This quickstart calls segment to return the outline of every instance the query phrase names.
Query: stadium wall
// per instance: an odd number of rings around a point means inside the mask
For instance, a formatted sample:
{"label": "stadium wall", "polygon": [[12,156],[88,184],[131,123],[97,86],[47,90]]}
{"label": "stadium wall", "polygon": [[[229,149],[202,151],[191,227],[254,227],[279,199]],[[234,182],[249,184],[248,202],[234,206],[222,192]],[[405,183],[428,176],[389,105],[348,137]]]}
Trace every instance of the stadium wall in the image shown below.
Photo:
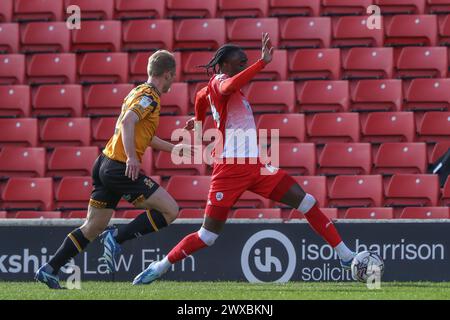
{"label": "stadium wall", "polygon": [[[351,279],[349,272],[344,272],[339,266],[339,261],[329,246],[324,243],[310,228],[304,221],[284,223],[265,220],[254,221],[232,220],[227,225],[215,245],[187,258],[166,274],[164,279],[182,281],[211,281],[215,280],[260,282],[285,281],[346,281]],[[450,281],[450,220],[406,220],[402,221],[384,220],[377,221],[341,220],[335,223],[348,245],[360,251],[366,249],[375,250],[384,258],[386,270],[382,281]],[[31,281],[36,268],[49,259],[49,255],[53,254],[66,234],[83,222],[79,220],[9,220],[0,220],[0,281]],[[201,224],[201,220],[181,220],[158,233],[131,241],[123,246],[123,253],[119,262],[119,271],[114,275],[106,274],[105,266],[97,261],[102,252],[101,244],[97,241],[89,245],[88,250],[75,259],[75,264],[80,268],[82,280],[129,281],[153,260],[159,260],[180,240],[187,234],[196,231]],[[70,268],[63,268],[62,280],[70,275]],[[128,220],[115,220],[115,224],[126,223]]]}

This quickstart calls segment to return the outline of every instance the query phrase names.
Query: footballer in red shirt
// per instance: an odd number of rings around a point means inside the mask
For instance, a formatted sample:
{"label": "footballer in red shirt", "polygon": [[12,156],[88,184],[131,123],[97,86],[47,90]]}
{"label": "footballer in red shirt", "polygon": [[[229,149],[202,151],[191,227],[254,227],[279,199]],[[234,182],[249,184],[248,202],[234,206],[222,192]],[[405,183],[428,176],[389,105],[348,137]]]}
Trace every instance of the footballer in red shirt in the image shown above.
{"label": "footballer in red shirt", "polygon": [[[273,49],[268,33],[262,35],[262,52],[260,60],[247,68],[247,55],[239,46],[227,44],[218,49],[211,61],[205,66],[209,75],[211,70],[214,73],[207,86],[197,93],[195,106],[196,112],[195,120],[203,121],[207,108],[211,109],[216,128],[220,131],[222,139],[215,147],[212,177],[203,224],[199,231],[188,235],[177,244],[163,260],[151,264],[135,278],[133,284],[148,284],[163,275],[173,264],[182,260],[193,253],[207,246],[212,246],[218,237],[226,221],[230,209],[244,192],[248,190],[267,198],[285,204],[302,212],[313,229],[330,245],[335,249],[340,259],[342,267],[349,269],[355,253],[345,245],[333,223],[320,209],[313,195],[304,192],[294,179],[283,170],[261,163],[257,140],[257,132],[251,105],[240,89],[245,85],[272,60]],[[191,120],[187,125],[187,129],[193,129],[194,124]],[[245,140],[239,137],[244,132]]]}

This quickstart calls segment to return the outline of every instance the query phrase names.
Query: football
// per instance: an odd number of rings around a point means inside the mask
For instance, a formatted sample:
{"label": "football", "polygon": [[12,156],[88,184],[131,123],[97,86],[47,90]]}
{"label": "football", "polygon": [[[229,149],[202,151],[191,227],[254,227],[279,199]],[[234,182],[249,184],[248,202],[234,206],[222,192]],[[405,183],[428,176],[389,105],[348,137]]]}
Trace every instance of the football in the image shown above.
{"label": "football", "polygon": [[352,262],[351,267],[351,272],[354,279],[362,282],[366,282],[371,276],[375,276],[381,278],[384,272],[384,261],[377,253],[369,251],[362,251],[356,255]]}

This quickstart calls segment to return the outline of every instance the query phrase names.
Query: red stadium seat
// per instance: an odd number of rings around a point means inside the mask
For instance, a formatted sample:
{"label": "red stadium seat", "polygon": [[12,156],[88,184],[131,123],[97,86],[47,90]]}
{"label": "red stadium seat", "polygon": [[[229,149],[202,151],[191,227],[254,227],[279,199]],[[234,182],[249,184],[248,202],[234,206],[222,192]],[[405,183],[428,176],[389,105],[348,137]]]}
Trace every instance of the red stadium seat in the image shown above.
{"label": "red stadium seat", "polygon": [[383,79],[379,80],[361,80],[356,83],[355,87],[352,87],[351,94],[351,111],[362,111],[366,112],[373,111],[400,111],[403,102],[402,95],[402,81],[397,79]]}
{"label": "red stadium seat", "polygon": [[128,75],[128,53],[86,53],[80,58],[78,66],[78,72],[80,80],[82,84],[87,83],[111,82],[114,83],[126,83]]}
{"label": "red stadium seat", "polygon": [[308,81],[303,84],[297,84],[296,88],[297,96],[297,102],[300,112],[324,112],[322,111],[344,112],[348,110],[349,104],[349,85],[347,81]]}
{"label": "red stadium seat", "polygon": [[331,41],[331,19],[328,17],[294,17],[288,19],[280,24],[280,37],[281,35],[280,47],[289,49],[294,48],[325,48],[330,47]]}
{"label": "red stadium seat", "polygon": [[[447,15],[443,17],[445,18],[438,19],[438,28],[439,26],[438,33],[438,45],[443,46],[449,46],[450,44],[450,15]],[[449,14],[450,12],[450,1],[448,1],[449,9]]]}
{"label": "red stadium seat", "polygon": [[40,131],[40,140],[42,141],[42,145],[50,147],[65,145],[70,146],[90,146],[90,118],[47,118],[43,124]]}
{"label": "red stadium seat", "polygon": [[328,203],[327,195],[327,191],[326,176],[293,176],[293,177],[304,191],[314,196],[320,207],[326,207]]}
{"label": "red stadium seat", "polygon": [[345,212],[344,219],[376,219],[374,220],[381,219],[393,219],[394,215],[393,208],[350,208]]}
{"label": "red stadium seat", "polygon": [[[141,83],[147,81],[148,77],[147,68],[148,60],[152,53],[146,52],[139,52],[134,54],[130,54],[129,58],[130,62],[130,82],[137,83]],[[178,52],[173,52],[176,63],[176,81],[180,81],[181,75],[181,54]]]}
{"label": "red stadium seat", "polygon": [[372,4],[373,0],[322,0],[322,15],[328,15],[332,16],[339,15],[364,15],[368,6]]}
{"label": "red stadium seat", "polygon": [[213,52],[205,51],[198,51],[200,52],[193,51],[182,53],[182,80],[191,83],[197,82],[204,81],[208,82],[210,78],[207,74],[206,69],[201,67],[209,63],[209,61],[213,58],[214,54]]}
{"label": "red stadium seat", "polygon": [[211,177],[207,176],[183,176],[177,175],[171,177],[167,185],[167,190],[174,198],[178,204],[182,208],[189,207],[200,208],[204,208],[206,205],[210,184]]}
{"label": "red stadium seat", "polygon": [[270,16],[287,17],[292,16],[319,16],[320,6],[320,0],[270,0],[270,4],[269,13]]}
{"label": "red stadium seat", "polygon": [[[288,63],[287,58],[287,52],[284,50],[273,50],[273,59],[271,63],[265,66],[265,68],[259,72],[253,79],[256,80],[287,80],[287,67]],[[251,65],[261,58],[261,50],[246,50],[245,52],[247,55],[248,61],[248,65]]]}
{"label": "red stadium seat", "polygon": [[151,148],[147,148],[142,158],[141,166],[141,170],[145,175],[150,177],[154,180],[159,184],[161,184],[161,180],[160,177],[153,176],[153,149]]}
{"label": "red stadium seat", "polygon": [[288,70],[290,79],[295,80],[319,80],[317,79],[326,80],[324,79],[336,80],[340,78],[340,60],[341,58],[339,49],[301,49],[293,52],[289,55],[289,61]]}
{"label": "red stadium seat", "polygon": [[385,46],[409,46],[413,45],[434,46],[437,44],[437,35],[438,31],[437,26],[437,17],[433,15],[397,15],[385,20],[385,34],[386,32]]}
{"label": "red stadium seat", "polygon": [[117,121],[117,117],[103,117],[105,118],[92,119],[92,135],[93,145],[104,147],[109,139],[114,135],[115,129]]}
{"label": "red stadium seat", "polygon": [[[320,208],[320,209],[328,218],[333,220],[338,218],[338,209],[336,208]],[[288,216],[287,220],[300,219],[304,219],[305,217],[301,212],[296,209],[292,209]]]}
{"label": "red stadium seat", "polygon": [[[122,215],[121,218],[126,219],[134,219],[142,213],[143,213],[143,209],[137,209],[135,210],[125,210]],[[116,218],[118,217],[116,216],[115,216]]]}
{"label": "red stadium seat", "polygon": [[380,6],[382,14],[423,14],[425,11],[425,0],[374,0],[374,4]]}
{"label": "red stadium seat", "polygon": [[311,120],[306,122],[307,124],[307,136],[308,141],[317,143],[338,142],[359,142],[360,129],[359,116],[357,113],[322,113],[318,114],[311,115]]}
{"label": "red stadium seat", "polygon": [[7,217],[7,212],[5,211],[0,211],[0,219],[6,219]]}
{"label": "red stadium seat", "polygon": [[427,9],[425,10],[431,14],[448,14],[450,11],[450,1],[446,0],[427,0]]}
{"label": "red stadium seat", "polygon": [[23,84],[25,76],[25,56],[20,54],[8,54],[4,55],[0,55],[0,85],[17,84]]}
{"label": "red stadium seat", "polygon": [[342,48],[359,46],[382,47],[384,39],[384,33],[383,29],[369,29],[367,25],[367,16],[360,16],[356,17],[339,17],[333,24],[332,46],[337,47],[342,47]]}
{"label": "red stadium seat", "polygon": [[70,211],[67,213],[65,218],[70,219],[86,219],[88,212],[85,210],[79,210],[75,211]]}
{"label": "red stadium seat", "polygon": [[79,29],[74,29],[72,32],[72,51],[77,52],[102,51],[108,51],[112,52],[116,51],[120,51],[121,47],[122,27],[120,21],[83,21],[83,27]]}
{"label": "red stadium seat", "polygon": [[405,97],[404,110],[419,111],[431,111],[429,110],[441,111],[450,110],[450,93],[448,89],[450,85],[450,79],[413,79],[410,85],[405,92]]}
{"label": "red stadium seat", "polygon": [[335,175],[344,174],[357,174],[361,175],[370,173],[372,165],[371,146],[369,143],[327,143],[324,147],[318,158],[318,173],[321,174]]}
{"label": "red stadium seat", "polygon": [[254,112],[266,113],[283,112],[290,113],[294,112],[295,100],[295,92],[294,83],[291,81],[257,81],[249,84],[249,85],[245,91],[247,98],[251,105]]}
{"label": "red stadium seat", "polygon": [[87,209],[88,207],[90,197],[93,186],[92,185],[92,177],[76,177],[68,176],[62,178],[55,190],[55,200],[56,198],[55,206],[57,210],[68,210]]}
{"label": "red stadium seat", "polygon": [[83,107],[82,96],[82,87],[79,85],[41,85],[34,91],[32,100],[33,110],[33,115],[46,116],[66,116],[77,117],[81,116]]}
{"label": "red stadium seat", "polygon": [[269,33],[271,41],[274,47],[278,47],[279,37],[278,19],[274,18],[258,18],[254,19],[250,18],[244,18],[240,19],[236,19],[227,21],[227,40],[244,48],[261,48],[261,43],[262,33],[265,32]]}
{"label": "red stadium seat", "polygon": [[9,179],[3,187],[0,196],[0,207],[7,209],[14,209],[18,210],[23,209],[48,210],[52,210],[53,206],[53,186],[51,178],[33,178],[15,177]]}
{"label": "red stadium seat", "polygon": [[124,20],[129,19],[149,19],[147,18],[160,19],[165,16],[166,6],[165,8],[166,2],[165,0],[154,0],[150,1],[146,0],[115,0],[115,15],[116,19],[120,19]]}
{"label": "red stadium seat", "polygon": [[0,86],[0,117],[28,117],[31,111],[30,94],[30,90],[29,86],[19,85],[11,86]]}
{"label": "red stadium seat", "polygon": [[446,141],[444,142],[439,142],[435,144],[428,154],[428,162],[429,164],[433,164],[434,163],[446,153],[450,147],[450,141]]}
{"label": "red stadium seat", "polygon": [[173,162],[171,157],[171,153],[165,152],[159,152],[156,158],[155,164],[155,168],[154,173],[158,175],[166,176],[179,175],[202,175],[206,174],[206,166],[203,162],[200,164],[194,164],[193,158],[185,160],[185,162],[190,162],[190,164],[182,163],[178,164]]}
{"label": "red stadium seat", "polygon": [[412,173],[426,173],[427,165],[426,143],[384,143],[379,148],[374,158],[374,167],[372,173],[377,174],[389,174]]}
{"label": "red stadium seat", "polygon": [[447,54],[447,49],[443,47],[405,47],[400,52],[396,62],[396,72],[395,77],[405,78],[422,77],[430,77],[445,78],[447,74],[448,63]]}
{"label": "red stadium seat", "polygon": [[342,175],[335,178],[329,189],[328,195],[329,197],[329,206],[342,207],[369,206],[370,207],[381,207],[383,204],[383,192],[382,175],[370,175],[350,176]]}
{"label": "red stadium seat", "polygon": [[[271,131],[274,130],[278,130],[279,132],[278,136],[281,142],[301,142],[305,141],[305,120],[304,115],[300,114],[264,114],[259,117],[257,125],[258,130],[266,130],[268,137],[272,136]],[[273,136],[277,136],[274,133]]]}
{"label": "red stadium seat", "polygon": [[139,50],[146,50],[163,49],[172,50],[173,44],[173,20],[150,20],[133,20],[124,22],[122,31],[123,33],[124,50],[130,51]]}
{"label": "red stadium seat", "polygon": [[91,147],[71,147],[61,146],[55,148],[48,160],[48,167],[47,176],[90,176],[92,169],[94,163],[99,154],[98,148],[93,146]]}
{"label": "red stadium seat", "polygon": [[63,0],[37,0],[33,1],[25,0],[15,0],[14,7],[14,12],[13,19],[17,21],[62,21],[63,17],[64,5]]}
{"label": "red stadium seat", "polygon": [[399,218],[402,219],[446,219],[450,218],[450,207],[407,207],[402,210]]}
{"label": "red stadium seat", "polygon": [[75,83],[76,77],[76,55],[71,53],[64,53],[62,54],[35,54],[28,58],[27,63],[27,76],[29,84],[42,84],[49,83],[68,84]]}
{"label": "red stadium seat", "polygon": [[84,102],[86,109],[87,115],[117,116],[120,114],[122,105],[125,97],[128,95],[133,88],[133,84],[94,84],[85,89],[84,94]]}
{"label": "red stadium seat", "polygon": [[261,209],[239,209],[235,210],[231,218],[236,219],[282,219],[282,217],[281,210],[277,208],[263,208]]}
{"label": "red stadium seat", "polygon": [[343,77],[349,79],[378,78],[392,78],[394,65],[393,58],[393,48],[351,48],[348,53],[343,59],[342,67],[344,68]]}
{"label": "red stadium seat", "polygon": [[385,206],[437,206],[440,191],[439,186],[439,180],[437,175],[416,174],[418,175],[410,174],[399,174],[392,177],[385,187]]}
{"label": "red stadium seat", "polygon": [[13,0],[4,0],[0,2],[0,23],[10,22],[12,20],[13,10]]}
{"label": "red stadium seat", "polygon": [[186,19],[175,23],[174,42],[174,48],[187,50],[196,49],[202,49],[215,50],[225,43],[226,32],[225,31],[225,21],[222,19]]}
{"label": "red stadium seat", "polygon": [[37,53],[60,52],[62,53],[71,51],[70,50],[71,37],[70,32],[65,22],[35,22],[24,25],[21,29],[21,51],[27,53]]}
{"label": "red stadium seat", "polygon": [[37,119],[23,118],[21,119],[0,119],[0,126],[3,130],[0,130],[0,146],[6,146],[8,145],[34,147],[38,145],[38,126]]}
{"label": "red stadium seat", "polygon": [[[159,120],[158,130],[157,128],[156,135],[160,138],[169,141],[171,141],[171,137],[175,130],[179,129],[183,129],[187,121],[193,117],[190,116],[162,116]],[[177,141],[179,140],[175,140],[173,141]]]}
{"label": "red stadium seat", "polygon": [[[15,23],[1,23],[0,28],[0,54],[8,54],[17,53],[19,50],[19,24]],[[0,22],[1,20],[1,7],[0,9]]]}
{"label": "red stadium seat", "polygon": [[167,16],[172,19],[175,18],[179,19],[184,18],[215,18],[217,10],[217,0],[167,0]]}
{"label": "red stadium seat", "polygon": [[237,202],[233,205],[233,208],[270,208],[271,206],[271,202],[270,200],[263,197],[250,191],[245,191],[241,196]]}
{"label": "red stadium seat", "polygon": [[415,135],[415,131],[414,114],[411,112],[375,112],[370,114],[365,118],[361,117],[361,128],[362,136],[361,141],[374,143],[391,142],[410,142],[414,141]]}
{"label": "red stadium seat", "polygon": [[244,17],[249,18],[260,18],[268,16],[269,4],[269,0],[248,0],[244,1],[238,0],[218,0],[218,16],[228,18],[240,18]]}
{"label": "red stadium seat", "polygon": [[113,19],[114,7],[114,0],[65,0],[65,8],[66,8],[72,5],[76,5],[80,7],[82,14],[82,19],[85,20],[94,20],[92,19],[101,20],[109,20]]}
{"label": "red stadium seat", "polygon": [[62,218],[62,215],[60,211],[19,211],[15,213],[14,218],[19,219],[58,219]]}
{"label": "red stadium seat", "polygon": [[450,205],[450,179],[448,176],[447,179],[442,190],[441,205],[448,206]]}
{"label": "red stadium seat", "polygon": [[204,217],[205,210],[204,209],[200,209],[186,208],[188,209],[184,209],[180,210],[179,214],[177,219],[203,219]]}
{"label": "red stadium seat", "polygon": [[189,100],[188,85],[185,83],[173,83],[171,87],[169,92],[163,95],[161,103],[162,104],[161,109],[161,115],[169,114],[173,114],[184,115],[188,114]]}
{"label": "red stadium seat", "polygon": [[5,147],[0,150],[0,176],[10,177],[14,176],[37,177],[45,177],[46,159],[45,148],[35,148],[13,147]]}
{"label": "red stadium seat", "polygon": [[417,125],[418,141],[431,142],[442,142],[449,141],[450,135],[450,125],[449,127],[450,119],[450,112],[427,112],[421,120]]}
{"label": "red stadium seat", "polygon": [[[315,145],[312,143],[280,143],[279,152],[279,167],[285,170],[292,175],[316,175],[316,156]],[[272,151],[272,158],[274,155]]]}

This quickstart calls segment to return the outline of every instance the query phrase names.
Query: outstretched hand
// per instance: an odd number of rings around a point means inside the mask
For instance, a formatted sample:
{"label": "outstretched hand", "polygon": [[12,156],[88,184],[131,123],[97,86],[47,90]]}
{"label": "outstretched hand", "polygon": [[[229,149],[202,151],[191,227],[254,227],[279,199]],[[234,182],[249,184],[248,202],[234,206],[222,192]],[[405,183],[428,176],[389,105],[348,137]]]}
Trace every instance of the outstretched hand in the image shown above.
{"label": "outstretched hand", "polygon": [[272,55],[274,48],[272,44],[268,33],[263,33],[262,38],[262,55],[261,59],[267,64],[271,62],[273,57]]}

